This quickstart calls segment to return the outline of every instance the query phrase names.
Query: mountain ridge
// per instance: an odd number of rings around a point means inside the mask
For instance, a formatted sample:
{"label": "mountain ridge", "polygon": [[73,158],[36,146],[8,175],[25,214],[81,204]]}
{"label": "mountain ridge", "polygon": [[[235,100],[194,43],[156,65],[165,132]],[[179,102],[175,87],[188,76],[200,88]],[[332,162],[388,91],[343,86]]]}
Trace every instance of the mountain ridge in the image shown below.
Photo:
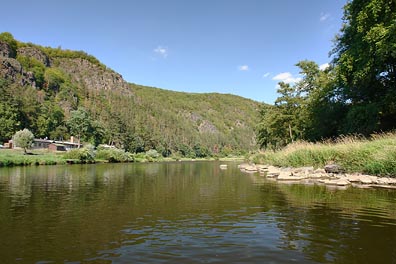
{"label": "mountain ridge", "polygon": [[119,73],[107,67],[94,57],[82,51],[73,51],[40,46],[35,44],[16,41],[10,33],[0,33],[0,76],[2,80],[2,93],[19,98],[16,103],[10,99],[4,101],[2,111],[10,116],[16,110],[12,106],[14,102],[22,107],[12,120],[13,125],[3,126],[0,136],[1,141],[9,138],[15,129],[30,128],[37,137],[68,137],[71,132],[68,122],[72,114],[79,109],[86,111],[91,120],[91,131],[83,136],[83,140],[94,144],[105,143],[114,144],[133,152],[138,152],[155,149],[165,156],[177,153],[184,156],[204,156],[217,154],[244,153],[256,148],[256,143],[254,130],[257,120],[260,103],[237,95],[217,93],[190,93],[145,86],[126,82]]}

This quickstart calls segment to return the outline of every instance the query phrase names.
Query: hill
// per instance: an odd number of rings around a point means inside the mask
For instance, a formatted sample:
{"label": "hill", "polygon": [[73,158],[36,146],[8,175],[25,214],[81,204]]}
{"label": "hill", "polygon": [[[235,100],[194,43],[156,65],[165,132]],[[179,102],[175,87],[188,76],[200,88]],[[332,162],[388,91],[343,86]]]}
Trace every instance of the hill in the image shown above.
{"label": "hill", "polygon": [[190,157],[201,157],[216,154],[244,153],[256,148],[254,128],[257,123],[259,103],[235,95],[211,93],[205,94],[196,94],[171,91],[128,83],[119,74],[105,66],[94,57],[83,52],[44,47],[30,43],[16,41],[10,33],[1,33],[0,38],[0,89],[3,97],[0,103],[0,141],[8,140],[18,129],[29,128],[36,137],[60,139],[79,134],[82,140],[97,145],[101,143],[113,144],[132,152],[141,152],[154,149],[166,156],[178,154]]}

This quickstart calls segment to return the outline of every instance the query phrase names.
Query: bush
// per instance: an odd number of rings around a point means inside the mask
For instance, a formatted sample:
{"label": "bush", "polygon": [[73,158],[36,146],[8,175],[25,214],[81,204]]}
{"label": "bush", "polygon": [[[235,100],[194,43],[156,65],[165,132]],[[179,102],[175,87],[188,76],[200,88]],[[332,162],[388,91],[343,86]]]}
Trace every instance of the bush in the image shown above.
{"label": "bush", "polygon": [[113,148],[107,149],[103,148],[99,148],[96,153],[96,159],[105,160],[109,161],[110,162],[133,162],[134,160],[133,156],[129,152],[125,152],[124,150]]}
{"label": "bush", "polygon": [[151,149],[146,152],[146,156],[151,158],[156,159],[160,157],[161,155],[156,151],[158,150],[153,149]]}
{"label": "bush", "polygon": [[88,146],[80,149],[73,149],[67,152],[64,156],[65,159],[73,159],[78,160],[84,162],[90,161],[94,161],[95,156],[94,155],[93,149]]}

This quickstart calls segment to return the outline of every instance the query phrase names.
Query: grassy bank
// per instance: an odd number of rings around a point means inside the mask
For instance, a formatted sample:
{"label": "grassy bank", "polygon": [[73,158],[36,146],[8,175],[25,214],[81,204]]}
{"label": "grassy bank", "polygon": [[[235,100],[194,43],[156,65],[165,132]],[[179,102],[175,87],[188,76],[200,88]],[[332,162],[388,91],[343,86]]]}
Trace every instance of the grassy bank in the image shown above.
{"label": "grassy bank", "polygon": [[95,151],[92,149],[83,148],[81,149],[77,149],[67,152],[53,152],[46,150],[30,150],[28,155],[24,154],[22,150],[8,149],[0,149],[0,167],[21,166],[44,165],[78,164],[85,163],[108,163],[131,162],[158,162],[165,161],[163,162],[176,161],[212,161],[216,160],[225,161],[239,161],[243,160],[243,157],[237,157],[237,156],[220,158],[218,157],[194,158],[196,159],[180,157],[177,156],[164,158],[156,152],[150,151],[143,153],[134,154],[118,149],[105,149]]}
{"label": "grassy bank", "polygon": [[311,143],[305,142],[297,142],[289,145],[284,149],[277,151],[265,151],[251,156],[250,160],[256,163],[263,164],[267,164],[284,167],[294,167],[307,166],[322,167],[327,164],[332,163],[336,163],[342,166],[348,172],[360,172],[375,175],[388,176],[392,176],[396,177],[396,133],[388,133],[374,135],[368,139],[356,137],[346,137],[340,138],[334,142]]}
{"label": "grassy bank", "polygon": [[45,151],[31,151],[28,155],[24,155],[22,150],[16,150],[2,149],[0,152],[0,167],[13,166],[19,166],[42,165],[47,165],[66,164],[66,160],[62,154],[58,154],[52,153]]}

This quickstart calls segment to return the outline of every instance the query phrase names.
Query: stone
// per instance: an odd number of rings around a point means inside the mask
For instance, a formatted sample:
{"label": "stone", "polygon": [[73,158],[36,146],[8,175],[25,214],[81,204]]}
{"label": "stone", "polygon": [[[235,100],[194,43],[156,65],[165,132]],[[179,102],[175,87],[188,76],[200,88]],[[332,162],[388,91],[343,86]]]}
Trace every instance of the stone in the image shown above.
{"label": "stone", "polygon": [[241,163],[243,164],[239,164],[238,167],[239,169],[243,169],[243,171],[246,167],[251,166],[247,163]]}
{"label": "stone", "polygon": [[341,166],[336,164],[329,164],[325,166],[324,169],[326,173],[332,173],[337,174],[342,172],[343,170]]}
{"label": "stone", "polygon": [[220,167],[220,169],[225,170],[226,170],[228,166],[225,164],[221,164]]}
{"label": "stone", "polygon": [[293,173],[304,174],[312,174],[314,172],[314,168],[312,167],[299,167],[301,168],[292,169]]}
{"label": "stone", "polygon": [[389,178],[385,178],[379,177],[377,181],[378,184],[381,185],[386,185],[390,184],[391,181],[389,181]]}
{"label": "stone", "polygon": [[363,184],[372,184],[373,182],[370,178],[365,175],[362,175],[360,178],[360,183]]}
{"label": "stone", "polygon": [[316,174],[323,174],[327,172],[323,169],[316,169],[316,171],[315,169],[313,173]]}
{"label": "stone", "polygon": [[360,181],[361,175],[355,174],[349,174],[351,175],[347,175],[348,182],[349,181],[355,183],[359,183]]}
{"label": "stone", "polygon": [[337,180],[323,180],[319,181],[327,185],[345,186],[352,184],[347,180],[345,179],[339,179]]}
{"label": "stone", "polygon": [[0,57],[11,58],[15,58],[16,54],[7,42],[3,41],[0,40]]}
{"label": "stone", "polygon": [[250,165],[246,167],[245,166],[245,171],[248,172],[257,172],[258,170],[256,166],[254,165]]}
{"label": "stone", "polygon": [[351,184],[348,180],[344,179],[341,179],[337,181],[336,184],[338,186],[346,186]]}

